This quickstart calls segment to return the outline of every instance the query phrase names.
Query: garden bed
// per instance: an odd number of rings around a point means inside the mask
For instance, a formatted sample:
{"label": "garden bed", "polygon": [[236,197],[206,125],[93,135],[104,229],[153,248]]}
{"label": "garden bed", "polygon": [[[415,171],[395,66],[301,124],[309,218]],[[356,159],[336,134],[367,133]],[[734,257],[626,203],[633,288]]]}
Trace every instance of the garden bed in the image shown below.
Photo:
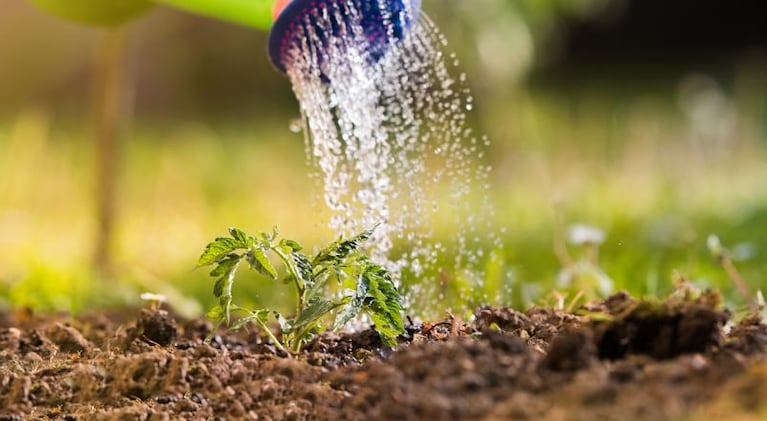
{"label": "garden bed", "polygon": [[210,324],[197,320],[177,321],[165,311],[148,309],[91,315],[76,318],[19,312],[0,316],[0,420],[31,419],[286,419],[483,419],[620,420],[709,419],[717,415],[733,419],[763,419],[767,412],[762,396],[767,387],[767,328],[756,314],[733,324],[728,311],[721,310],[717,294],[708,293],[692,296],[681,292],[664,301],[640,301],[621,293],[580,309],[574,314],[554,309],[535,308],[523,313],[504,308],[480,308],[470,322],[451,317],[437,323],[410,324],[396,351],[383,347],[374,330],[350,334],[324,334],[307,345],[303,353],[288,358],[255,333],[222,333],[206,345]]}

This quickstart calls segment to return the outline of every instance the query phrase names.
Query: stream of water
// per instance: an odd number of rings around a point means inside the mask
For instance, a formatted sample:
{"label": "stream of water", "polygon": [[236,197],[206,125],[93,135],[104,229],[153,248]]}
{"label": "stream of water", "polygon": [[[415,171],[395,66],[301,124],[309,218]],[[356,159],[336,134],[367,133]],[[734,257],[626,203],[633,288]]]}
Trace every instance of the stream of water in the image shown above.
{"label": "stream of water", "polygon": [[[491,214],[487,193],[490,168],[483,159],[489,140],[473,134],[467,123],[467,113],[473,109],[473,99],[466,86],[465,75],[452,76],[458,65],[456,57],[442,53],[447,41],[423,13],[401,40],[394,35],[395,25],[386,23],[391,16],[382,16],[388,39],[388,49],[371,51],[369,38],[362,29],[360,13],[351,2],[329,2],[324,14],[310,16],[297,30],[301,41],[289,50],[287,72],[300,105],[305,128],[307,151],[323,193],[323,200],[329,214],[329,225],[337,234],[349,235],[377,225],[370,251],[374,259],[384,264],[399,278],[413,277],[424,294],[440,294],[446,279],[459,277],[481,283],[482,274],[477,271],[487,252],[498,240],[489,234]],[[419,291],[410,291],[414,298]]]}

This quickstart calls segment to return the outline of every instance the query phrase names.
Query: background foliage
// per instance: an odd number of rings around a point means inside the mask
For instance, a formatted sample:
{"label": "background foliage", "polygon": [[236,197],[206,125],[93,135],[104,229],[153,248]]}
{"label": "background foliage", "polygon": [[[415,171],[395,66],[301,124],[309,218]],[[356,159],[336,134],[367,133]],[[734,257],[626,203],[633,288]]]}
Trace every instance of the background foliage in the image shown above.
{"label": "background foliage", "polygon": [[[426,0],[425,9],[445,33],[472,85],[477,111],[471,115],[474,127],[492,138],[492,150],[483,157],[493,165],[492,198],[496,207],[495,223],[507,246],[490,257],[485,291],[467,291],[459,278],[446,281],[430,306],[434,312],[488,300],[520,306],[550,298],[552,290],[567,290],[565,265],[557,251],[572,223],[585,223],[605,231],[596,266],[612,280],[614,288],[652,295],[668,290],[675,279],[724,288],[734,306],[744,305],[725,273],[705,247],[708,234],[718,233],[751,289],[763,288],[767,265],[767,138],[767,43],[752,26],[750,17],[764,7],[751,0],[739,15],[722,1],[680,1],[665,10],[661,1],[553,0]],[[104,31],[59,20],[20,0],[0,2],[0,223],[0,304],[72,310],[132,301],[144,290],[166,294],[176,306],[193,315],[212,301],[207,273],[193,270],[199,248],[230,225],[257,232],[278,224],[285,235],[307,244],[324,244],[333,238],[316,203],[317,187],[308,177],[302,135],[288,130],[299,112],[286,79],[270,68],[265,51],[266,34],[161,8],[124,28],[129,40],[128,61],[132,74],[130,125],[119,165],[117,223],[113,244],[114,276],[103,280],[90,269],[97,226],[95,219],[91,93],[94,57]],[[255,305],[288,301],[283,292],[256,278],[237,287],[255,293]],[[579,262],[588,248],[569,244],[571,258]],[[583,286],[570,285],[571,295]],[[439,227],[448,236],[452,227]]]}

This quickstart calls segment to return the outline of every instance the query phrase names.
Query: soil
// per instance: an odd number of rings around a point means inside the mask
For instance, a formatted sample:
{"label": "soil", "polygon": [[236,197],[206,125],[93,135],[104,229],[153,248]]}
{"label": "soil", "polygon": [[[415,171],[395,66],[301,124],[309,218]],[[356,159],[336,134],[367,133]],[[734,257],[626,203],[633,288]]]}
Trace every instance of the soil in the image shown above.
{"label": "soil", "polygon": [[575,314],[555,309],[534,308],[524,313],[505,308],[481,308],[469,322],[451,317],[435,323],[409,324],[408,334],[394,351],[383,346],[374,330],[348,334],[325,334],[313,340],[299,356],[282,355],[256,332],[222,333],[207,344],[203,340],[210,332],[210,324],[199,320],[181,321],[161,309],[130,310],[72,318],[64,315],[33,315],[27,311],[0,315],[0,420],[43,419],[82,420],[258,419],[263,420],[416,420],[506,419],[537,420],[644,420],[767,419],[767,406],[762,398],[767,386],[767,328],[757,313],[734,323],[713,292],[695,296],[677,294],[664,301],[639,301],[623,293],[578,309]]}

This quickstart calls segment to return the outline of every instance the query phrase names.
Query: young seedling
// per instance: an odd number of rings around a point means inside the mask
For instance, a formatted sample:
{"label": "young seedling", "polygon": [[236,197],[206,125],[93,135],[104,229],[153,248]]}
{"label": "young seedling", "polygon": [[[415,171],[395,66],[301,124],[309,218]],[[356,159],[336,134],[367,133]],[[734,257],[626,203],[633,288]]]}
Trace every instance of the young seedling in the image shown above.
{"label": "young seedling", "polygon": [[[605,242],[606,236],[603,230],[593,226],[582,224],[576,224],[569,227],[569,231],[566,237],[562,232],[560,222],[554,240],[554,252],[562,266],[558,278],[558,285],[581,293],[583,298],[590,299],[610,294],[614,288],[614,282],[604,271],[599,263],[599,247]],[[582,250],[581,256],[577,259],[572,257],[567,246],[568,242]]]}
{"label": "young seedling", "polygon": [[739,292],[754,311],[758,310],[757,304],[752,298],[751,292],[746,282],[737,269],[731,257],[729,250],[724,247],[717,235],[712,234],[707,239],[707,246],[710,253],[715,260],[722,266],[731,282],[735,285]]}
{"label": "young seedling", "polygon": [[[198,262],[198,266],[215,265],[210,275],[217,278],[213,292],[220,302],[208,312],[208,316],[218,327],[223,324],[232,329],[239,329],[250,323],[257,324],[279,349],[291,352],[299,352],[303,344],[325,328],[323,321],[328,315],[335,315],[334,329],[338,330],[362,312],[369,315],[384,344],[395,347],[397,336],[405,331],[401,315],[401,299],[390,274],[385,268],[372,262],[361,250],[361,245],[371,237],[372,229],[349,239],[341,238],[320,251],[311,259],[302,252],[302,246],[295,241],[278,237],[278,231],[252,236],[236,228],[229,228],[230,237],[221,237],[208,244]],[[282,277],[285,285],[292,285],[296,295],[295,315],[290,319],[271,309],[249,309],[233,304],[232,288],[237,270],[243,262],[259,273],[275,280],[281,278],[270,257],[280,260],[288,273]],[[281,340],[270,330],[268,323],[271,314],[280,326]],[[344,293],[339,297],[332,297],[327,288],[331,282],[337,283]]]}

